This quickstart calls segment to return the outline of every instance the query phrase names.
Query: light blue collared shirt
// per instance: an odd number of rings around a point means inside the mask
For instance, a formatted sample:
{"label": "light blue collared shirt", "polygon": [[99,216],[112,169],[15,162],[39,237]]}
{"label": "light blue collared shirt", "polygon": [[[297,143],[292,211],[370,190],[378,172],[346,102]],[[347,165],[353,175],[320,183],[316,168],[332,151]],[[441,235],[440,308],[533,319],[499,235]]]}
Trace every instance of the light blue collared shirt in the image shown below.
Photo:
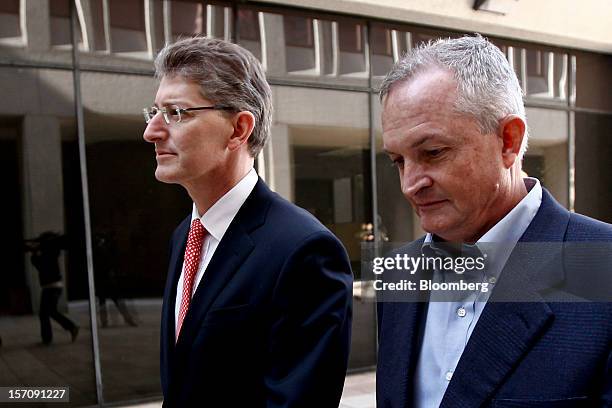
{"label": "light blue collared shirt", "polygon": [[[478,248],[486,257],[486,272],[477,278],[489,283],[490,290],[485,293],[476,291],[465,298],[455,302],[429,302],[424,334],[416,370],[414,401],[416,408],[430,408],[439,406],[461,356],[499,276],[515,245],[526,230],[538,211],[542,200],[542,189],[539,181],[534,178],[524,178],[528,193],[511,211],[477,241]],[[435,246],[433,234],[427,234],[423,246]],[[434,271],[434,281],[445,281],[442,272]],[[486,243],[495,243],[495,245],[486,245]]]}

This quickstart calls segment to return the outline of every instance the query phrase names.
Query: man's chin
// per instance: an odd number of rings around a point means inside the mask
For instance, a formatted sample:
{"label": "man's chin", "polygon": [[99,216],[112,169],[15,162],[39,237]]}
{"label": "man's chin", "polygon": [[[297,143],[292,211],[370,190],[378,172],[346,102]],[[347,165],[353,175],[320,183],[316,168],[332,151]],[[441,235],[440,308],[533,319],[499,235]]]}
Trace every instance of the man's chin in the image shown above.
{"label": "man's chin", "polygon": [[421,227],[425,232],[433,234],[440,237],[443,237],[448,234],[451,229],[449,224],[439,219],[434,219],[434,217],[421,217]]}
{"label": "man's chin", "polygon": [[163,170],[158,168],[155,173],[155,178],[159,181],[164,183],[173,184],[177,183],[176,176],[172,173]]}

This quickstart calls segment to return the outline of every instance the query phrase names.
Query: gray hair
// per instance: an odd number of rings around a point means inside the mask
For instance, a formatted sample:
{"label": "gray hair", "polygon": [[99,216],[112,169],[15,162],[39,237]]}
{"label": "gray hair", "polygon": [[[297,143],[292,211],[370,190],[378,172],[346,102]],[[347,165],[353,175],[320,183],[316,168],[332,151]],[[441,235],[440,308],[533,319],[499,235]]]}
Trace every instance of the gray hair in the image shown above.
{"label": "gray hair", "polygon": [[200,85],[202,96],[214,103],[230,107],[238,111],[249,111],[255,116],[255,126],[248,140],[249,154],[255,158],[263,147],[270,133],[272,117],[272,94],[261,63],[247,50],[235,44],[222,40],[197,36],[192,38],[186,38],[165,46],[155,58],[155,74],[157,78],[177,75]]}
{"label": "gray hair", "polygon": [[[506,58],[499,48],[478,34],[474,36],[465,36],[454,39],[446,38],[422,44],[402,57],[393,67],[382,82],[379,95],[382,102],[395,84],[407,81],[416,74],[433,67],[451,70],[457,82],[458,92],[455,109],[458,113],[473,116],[477,121],[482,133],[497,133],[499,126],[499,120],[510,114],[516,114],[526,122],[526,116],[523,101],[523,94],[516,75]],[[526,128],[519,155],[522,159],[527,147],[528,132]]]}

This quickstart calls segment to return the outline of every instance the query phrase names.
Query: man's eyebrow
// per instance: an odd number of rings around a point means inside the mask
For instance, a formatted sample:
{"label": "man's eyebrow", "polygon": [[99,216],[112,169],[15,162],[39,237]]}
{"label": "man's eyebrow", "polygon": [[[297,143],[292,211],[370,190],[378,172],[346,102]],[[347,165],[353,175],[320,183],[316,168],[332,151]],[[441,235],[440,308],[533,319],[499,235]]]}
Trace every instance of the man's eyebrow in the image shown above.
{"label": "man's eyebrow", "polygon": [[[163,103],[161,103],[162,107],[164,105],[174,104],[181,105],[185,104],[189,104],[190,103],[186,101],[179,98],[172,97],[164,100],[163,99]],[[159,107],[160,105],[158,105],[157,101],[154,101],[154,106]]]}
{"label": "man's eyebrow", "polygon": [[444,134],[436,132],[431,132],[429,133],[424,135],[415,141],[410,145],[410,148],[416,148],[423,144],[431,139],[433,139],[437,138],[443,140],[441,141],[446,141],[446,138]]}

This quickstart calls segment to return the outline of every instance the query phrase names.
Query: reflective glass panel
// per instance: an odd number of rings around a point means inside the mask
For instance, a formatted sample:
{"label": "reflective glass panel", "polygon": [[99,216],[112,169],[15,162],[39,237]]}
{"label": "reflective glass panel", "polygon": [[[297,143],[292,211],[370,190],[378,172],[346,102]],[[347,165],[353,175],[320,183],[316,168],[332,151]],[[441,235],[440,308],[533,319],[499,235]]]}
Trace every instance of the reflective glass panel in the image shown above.
{"label": "reflective glass panel", "polygon": [[575,211],[593,217],[608,223],[612,223],[612,166],[610,166],[610,157],[612,157],[612,140],[610,136],[612,129],[612,115],[576,112],[575,119],[576,138],[575,143],[576,161],[575,176]]}
{"label": "reflective glass panel", "polygon": [[[350,92],[293,87],[273,86],[275,116],[270,143],[264,150],[266,180],[271,187],[286,198],[312,213],[340,239],[348,250],[356,281],[360,279],[361,242],[371,239],[371,184],[367,93]],[[364,292],[355,289],[352,343],[349,367],[353,369],[374,366],[376,359],[375,302]],[[354,287],[360,290],[361,284]]]}
{"label": "reflective glass panel", "polygon": [[90,318],[80,166],[75,117],[73,78],[71,71],[55,69],[4,68],[0,70],[0,87],[4,96],[0,101],[0,146],[4,154],[0,165],[4,191],[0,206],[5,216],[0,246],[3,282],[0,286],[0,382],[1,386],[70,386],[70,406],[86,406],[97,403]]}
{"label": "reflective glass panel", "polygon": [[167,273],[168,258],[167,247],[169,238],[176,225],[191,209],[191,202],[183,189],[156,181],[154,174],[156,164],[153,146],[143,141],[142,136],[145,126],[141,110],[143,106],[152,106],[158,83],[150,76],[87,72],[81,75],[85,122],[86,145],[92,230],[94,278],[96,287],[98,328],[102,374],[104,381],[104,400],[108,402],[157,396],[161,395],[159,364],[159,331],[163,290]]}

